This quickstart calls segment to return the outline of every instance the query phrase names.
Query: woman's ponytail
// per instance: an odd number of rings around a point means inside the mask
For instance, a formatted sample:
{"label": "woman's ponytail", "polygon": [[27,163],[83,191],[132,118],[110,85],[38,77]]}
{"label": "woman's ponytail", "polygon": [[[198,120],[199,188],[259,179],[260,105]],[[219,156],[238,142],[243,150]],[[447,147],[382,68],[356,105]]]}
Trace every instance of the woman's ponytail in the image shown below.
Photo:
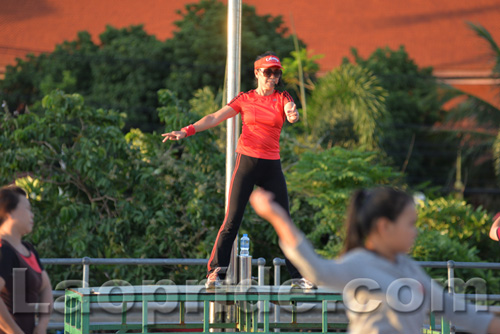
{"label": "woman's ponytail", "polygon": [[354,192],[351,198],[350,203],[348,207],[347,213],[346,228],[346,238],[344,244],[344,253],[352,249],[362,246],[364,242],[365,236],[362,226],[362,218],[361,220],[363,205],[367,196],[367,191],[362,189]]}

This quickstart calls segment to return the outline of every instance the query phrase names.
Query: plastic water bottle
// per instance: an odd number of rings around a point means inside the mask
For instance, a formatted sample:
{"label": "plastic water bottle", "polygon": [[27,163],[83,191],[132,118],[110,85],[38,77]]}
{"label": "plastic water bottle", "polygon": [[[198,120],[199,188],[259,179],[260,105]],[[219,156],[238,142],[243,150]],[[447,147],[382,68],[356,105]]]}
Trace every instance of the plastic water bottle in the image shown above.
{"label": "plastic water bottle", "polygon": [[249,256],[249,252],[250,240],[247,234],[243,234],[240,241],[240,256]]}

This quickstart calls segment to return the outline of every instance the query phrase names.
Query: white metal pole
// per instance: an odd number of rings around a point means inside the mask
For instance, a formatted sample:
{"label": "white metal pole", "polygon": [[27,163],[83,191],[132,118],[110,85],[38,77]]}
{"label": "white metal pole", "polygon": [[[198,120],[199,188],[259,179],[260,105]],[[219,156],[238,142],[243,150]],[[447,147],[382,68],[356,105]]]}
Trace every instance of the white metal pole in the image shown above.
{"label": "white metal pole", "polygon": [[[227,40],[227,59],[226,63],[227,71],[227,81],[226,83],[227,91],[226,99],[229,103],[239,92],[240,88],[241,40],[241,0],[228,0]],[[227,135],[226,154],[225,210],[227,211],[229,200],[229,192],[235,161],[236,142],[239,132],[239,117],[237,116],[226,120]],[[237,278],[238,268],[236,267],[238,263],[237,259],[238,237],[236,237],[231,254],[231,258],[228,270],[226,274],[226,282],[233,284],[237,284]],[[227,322],[235,322],[236,316],[235,307],[226,305],[226,317]],[[210,314],[210,318],[215,320],[215,305],[211,305]],[[210,329],[211,333],[217,330]],[[225,331],[232,331],[228,329]]]}
{"label": "white metal pole", "polygon": [[[228,0],[228,19],[227,52],[227,67],[228,71],[227,80],[227,102],[231,101],[240,91],[241,46],[241,0]],[[239,133],[239,117],[234,117],[226,121],[227,129],[226,164],[226,185],[225,189],[226,199],[225,206],[227,211],[229,199],[229,192],[232,175],[234,169],[237,134]],[[229,281],[233,284],[237,284],[237,254],[238,236],[234,242],[229,269],[226,276]]]}

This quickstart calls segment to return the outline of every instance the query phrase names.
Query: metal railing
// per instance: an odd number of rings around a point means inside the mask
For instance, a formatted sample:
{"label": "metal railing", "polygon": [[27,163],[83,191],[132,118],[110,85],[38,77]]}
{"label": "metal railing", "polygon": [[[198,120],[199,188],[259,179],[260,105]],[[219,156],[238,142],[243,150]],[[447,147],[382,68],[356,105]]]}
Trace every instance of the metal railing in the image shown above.
{"label": "metal railing", "polygon": [[[82,265],[82,287],[88,287],[91,270],[91,265],[143,265],[156,266],[179,265],[188,266],[207,265],[208,260],[204,259],[150,259],[138,258],[134,259],[126,258],[94,258],[84,257],[82,258],[47,258],[41,259],[42,265]],[[417,262],[420,266],[428,268],[447,269],[447,287],[449,292],[455,293],[455,269],[489,269],[496,270],[500,269],[500,263],[472,262],[456,262],[451,260],[449,261],[423,261]],[[257,266],[257,279],[258,285],[265,285],[266,261],[263,257],[256,259],[252,259],[252,266]],[[500,294],[456,294],[462,296],[469,300],[482,301],[500,301]],[[274,273],[274,280],[273,284],[277,286],[281,285],[281,267],[285,265],[285,260],[280,258],[273,259]],[[278,305],[275,310],[275,321],[280,322],[280,309]],[[52,291],[55,297],[63,295],[65,291]],[[451,325],[452,333],[454,333],[454,329]]]}
{"label": "metal railing", "polygon": [[[84,257],[82,258],[42,258],[40,262],[44,265],[82,265],[82,270],[83,274],[82,279],[82,287],[84,288],[89,287],[90,273],[90,265],[138,265],[161,266],[175,265],[190,266],[202,265],[206,267],[208,260],[204,259],[155,259],[133,258],[96,258]],[[265,285],[265,268],[266,260],[263,258],[260,258],[251,260],[252,266],[258,266],[258,285]],[[60,295],[64,292],[53,291],[53,295]]]}

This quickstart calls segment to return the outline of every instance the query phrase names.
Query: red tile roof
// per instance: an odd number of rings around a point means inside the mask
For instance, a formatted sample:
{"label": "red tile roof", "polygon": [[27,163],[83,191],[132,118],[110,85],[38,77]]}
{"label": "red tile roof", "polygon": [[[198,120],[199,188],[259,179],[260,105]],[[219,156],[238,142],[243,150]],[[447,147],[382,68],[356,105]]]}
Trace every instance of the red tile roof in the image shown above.
{"label": "red tile roof", "polygon": [[367,56],[379,47],[387,46],[394,48],[404,45],[412,58],[421,66],[433,66],[440,69],[479,69],[492,68],[488,62],[490,51],[486,43],[477,37],[466,25],[466,21],[476,22],[485,26],[500,43],[500,1],[484,0],[473,1],[463,0],[420,1],[412,0],[403,1],[389,0],[359,0],[339,1],[335,0],[315,1],[290,0],[286,1],[268,1],[264,8],[262,0],[246,0],[247,3],[256,5],[258,13],[281,13],[288,23],[290,15],[293,15],[298,35],[317,53],[325,54],[325,58],[320,61],[324,69],[329,69],[333,66],[338,65],[342,57],[348,55],[350,47],[356,47],[362,56]]}
{"label": "red tile roof", "polygon": [[[432,66],[441,73],[460,70],[465,73],[472,71],[489,71],[493,64],[490,50],[487,43],[466,26],[466,21],[478,23],[487,28],[500,45],[500,0],[450,0],[428,1],[407,0],[403,1],[391,0],[242,0],[247,4],[255,6],[258,14],[282,15],[288,27],[293,16],[297,34],[315,54],[325,54],[319,61],[323,73],[339,65],[343,56],[349,56],[351,47],[357,48],[361,56],[367,56],[379,47],[389,46],[394,49],[404,44],[409,54],[419,66]],[[0,13],[0,70],[7,64],[13,64],[15,57],[22,57],[28,52],[52,51],[57,43],[75,38],[78,31],[87,30],[96,38],[108,24],[120,28],[135,24],[144,24],[146,30],[161,40],[171,37],[174,26],[173,22],[181,17],[175,12],[186,4],[196,2],[196,0],[84,0],[17,0],[2,2]]]}

